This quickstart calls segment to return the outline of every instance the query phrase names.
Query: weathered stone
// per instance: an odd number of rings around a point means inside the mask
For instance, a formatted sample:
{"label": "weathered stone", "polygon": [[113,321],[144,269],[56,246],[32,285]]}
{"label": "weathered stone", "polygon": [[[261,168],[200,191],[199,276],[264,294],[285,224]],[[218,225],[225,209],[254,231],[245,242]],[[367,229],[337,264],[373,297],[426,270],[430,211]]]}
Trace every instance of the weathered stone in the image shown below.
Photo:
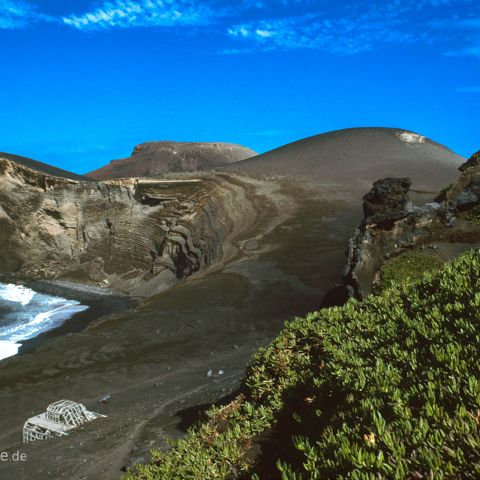
{"label": "weathered stone", "polygon": [[[388,178],[375,182],[373,188],[364,198],[364,210],[366,218],[355,231],[348,245],[347,262],[343,272],[344,283],[351,295],[361,299],[371,292],[373,284],[383,263],[390,258],[400,254],[407,249],[423,248],[424,245],[429,245],[429,249],[435,250],[439,248],[437,243],[456,243],[466,245],[480,242],[480,226],[465,222],[466,212],[460,211],[470,209],[480,202],[480,165],[474,165],[464,171],[460,179],[448,189],[445,201],[441,203],[433,202],[418,208],[410,204],[407,194],[409,186],[409,179],[396,179]],[[462,216],[463,222],[458,222],[458,216]],[[456,251],[452,248],[448,248],[449,252]]]}
{"label": "weathered stone", "polygon": [[472,156],[460,169],[462,174],[458,180],[445,191],[444,199],[444,203],[450,207],[460,210],[466,210],[480,204],[480,151],[478,153]]}
{"label": "weathered stone", "polygon": [[[17,272],[19,277],[56,278],[60,277],[111,285],[121,291],[132,292],[157,278],[158,284],[149,294],[159,291],[199,270],[210,263],[221,254],[223,241],[230,228],[230,216],[221,212],[230,191],[205,178],[170,180],[131,179],[94,183],[49,176],[7,159],[0,159],[0,240],[2,244],[0,255],[0,272]],[[152,206],[141,201],[147,195],[158,197],[158,203]]]}
{"label": "weathered stone", "polygon": [[412,181],[408,178],[393,178],[389,177],[377,181],[373,184],[373,188],[363,198],[363,210],[366,219],[374,216],[377,221],[392,216],[396,217],[406,213],[409,202],[408,193]]}
{"label": "weathered stone", "polygon": [[479,151],[474,154],[463,164],[459,167],[459,170],[463,172],[469,168],[474,167],[478,167],[480,164],[480,151]]}
{"label": "weathered stone", "polygon": [[454,201],[453,204],[454,207],[460,209],[464,209],[468,207],[474,206],[480,203],[480,179],[470,183],[465,190],[458,195]]}

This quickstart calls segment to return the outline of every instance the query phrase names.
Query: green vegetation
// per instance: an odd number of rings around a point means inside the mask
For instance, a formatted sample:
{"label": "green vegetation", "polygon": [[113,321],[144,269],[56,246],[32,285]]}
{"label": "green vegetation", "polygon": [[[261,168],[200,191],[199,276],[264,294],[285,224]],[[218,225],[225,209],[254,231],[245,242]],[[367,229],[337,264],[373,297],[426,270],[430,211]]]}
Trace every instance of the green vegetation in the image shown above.
{"label": "green vegetation", "polygon": [[449,478],[480,479],[480,331],[480,250],[462,256],[439,271],[425,274],[420,281],[393,285],[378,296],[371,296],[362,302],[351,300],[345,306],[322,310],[290,322],[272,344],[257,353],[248,369],[240,396],[228,406],[211,409],[208,422],[190,431],[186,438],[174,443],[168,453],[156,453],[153,462],[126,476],[130,479],[186,480],[245,479],[315,480],[320,479],[440,479]]}
{"label": "green vegetation", "polygon": [[398,256],[394,257],[383,264],[380,270],[380,280],[375,289],[375,293],[380,293],[394,283],[403,283],[420,278],[424,273],[437,270],[442,267],[443,263],[441,259],[435,255],[423,253],[417,250],[408,251]]}
{"label": "green vegetation", "polygon": [[480,206],[477,206],[470,210],[466,217],[467,221],[474,224],[479,225],[480,225]]}

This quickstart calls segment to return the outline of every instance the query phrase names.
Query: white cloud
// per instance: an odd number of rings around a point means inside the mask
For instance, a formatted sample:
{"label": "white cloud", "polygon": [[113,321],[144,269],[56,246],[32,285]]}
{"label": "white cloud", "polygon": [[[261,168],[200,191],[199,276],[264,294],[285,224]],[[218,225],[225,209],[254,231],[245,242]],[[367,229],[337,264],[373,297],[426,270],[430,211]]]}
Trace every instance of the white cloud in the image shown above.
{"label": "white cloud", "polygon": [[117,0],[113,1],[105,1],[97,8],[84,14],[67,16],[62,19],[65,24],[80,30],[94,30],[118,27],[122,28],[148,26],[160,26],[203,25],[211,23],[212,19],[219,15],[221,11],[215,11],[207,6],[191,0],[142,0],[138,1],[128,0]]}
{"label": "white cloud", "polygon": [[[451,56],[467,56],[480,58],[479,36],[480,22],[480,3],[469,0],[369,0],[365,2],[320,0],[91,0],[92,7],[82,12],[69,14],[59,18],[52,18],[37,11],[32,5],[41,4],[41,0],[0,0],[0,29],[12,29],[25,27],[35,21],[53,21],[81,31],[94,31],[117,28],[150,27],[175,27],[196,26],[195,31],[213,33],[228,39],[220,48],[222,53],[230,54],[263,51],[295,49],[316,49],[342,55],[351,55],[391,45],[423,44]],[[64,2],[66,9],[70,2]]]}
{"label": "white cloud", "polygon": [[230,28],[228,31],[228,34],[233,37],[244,37],[244,38],[248,37],[251,33],[249,29],[244,26],[241,25]]}
{"label": "white cloud", "polygon": [[[434,46],[445,51],[450,44],[464,44],[461,55],[480,56],[479,49],[473,46],[471,36],[462,34],[462,31],[475,29],[480,26],[480,5],[468,8],[469,0],[389,0],[380,1],[372,0],[368,2],[345,2],[332,9],[312,8],[305,14],[293,16],[285,15],[267,19],[262,19],[231,26],[227,33],[233,38],[243,41],[244,47],[251,51],[253,45],[257,49],[268,51],[275,49],[294,49],[298,48],[323,50],[338,54],[347,55],[360,53],[390,45],[405,45],[412,44]],[[296,9],[291,8],[290,13]],[[289,0],[293,3],[297,0]]]}
{"label": "white cloud", "polygon": [[370,50],[379,44],[408,43],[419,37],[407,32],[394,31],[391,27],[391,22],[387,21],[375,12],[369,12],[338,18],[325,18],[316,13],[295,17],[279,18],[235,26],[229,29],[229,34],[233,37],[254,41],[261,48],[267,50],[274,48],[289,49],[294,48],[321,49],[343,54],[352,54]]}
{"label": "white cloud", "polygon": [[0,0],[0,29],[12,29],[23,28],[33,21],[40,19],[43,16],[37,13],[31,5],[22,1],[4,0]]}
{"label": "white cloud", "polygon": [[263,38],[269,38],[275,35],[275,32],[274,32],[270,30],[260,29],[256,29],[255,34],[260,37]]}

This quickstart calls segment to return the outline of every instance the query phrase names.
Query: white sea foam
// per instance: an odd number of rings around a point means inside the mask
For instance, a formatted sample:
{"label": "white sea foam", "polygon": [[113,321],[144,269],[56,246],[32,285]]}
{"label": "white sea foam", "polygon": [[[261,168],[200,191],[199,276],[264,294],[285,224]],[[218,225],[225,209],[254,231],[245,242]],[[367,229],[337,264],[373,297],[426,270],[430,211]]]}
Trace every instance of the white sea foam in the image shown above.
{"label": "white sea foam", "polygon": [[34,296],[35,292],[29,288],[20,285],[8,284],[0,284],[0,299],[7,301],[19,303],[24,306],[28,305]]}
{"label": "white sea foam", "polygon": [[60,297],[38,293],[26,287],[2,284],[0,282],[0,360],[17,354],[22,341],[31,339],[46,331],[59,327],[67,320],[77,313],[88,309],[89,307],[81,304],[77,301],[65,299]]}
{"label": "white sea foam", "polygon": [[13,356],[17,354],[19,349],[21,346],[21,344],[15,342],[5,341],[0,341],[0,360]]}
{"label": "white sea foam", "polygon": [[75,314],[88,309],[90,307],[72,301],[72,302],[61,306],[49,311],[39,313],[33,317],[30,321],[13,326],[0,329],[0,337],[5,336],[10,340],[16,341],[30,339],[45,331],[61,326],[64,322]]}

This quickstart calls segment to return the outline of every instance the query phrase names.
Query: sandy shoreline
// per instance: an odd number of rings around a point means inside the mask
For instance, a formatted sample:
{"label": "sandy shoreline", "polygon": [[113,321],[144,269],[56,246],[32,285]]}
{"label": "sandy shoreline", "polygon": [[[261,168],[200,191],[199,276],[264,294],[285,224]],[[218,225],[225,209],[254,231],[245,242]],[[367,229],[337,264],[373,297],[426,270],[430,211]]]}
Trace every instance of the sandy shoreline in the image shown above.
{"label": "sandy shoreline", "polygon": [[85,284],[62,280],[17,280],[7,277],[2,277],[0,283],[12,283],[30,288],[36,292],[76,301],[89,308],[76,313],[59,326],[41,333],[33,338],[21,341],[21,346],[17,355],[23,355],[32,353],[41,345],[48,340],[55,337],[79,332],[88,327],[90,323],[102,317],[115,313],[128,311],[139,305],[140,301],[113,289],[89,284]]}
{"label": "sandy shoreline", "polygon": [[[344,202],[344,194],[338,204],[324,196],[290,183],[246,182],[234,179],[248,194],[238,196],[229,208],[239,217],[224,246],[223,256],[209,267],[133,308],[129,298],[96,294],[98,287],[84,286],[68,290],[69,283],[48,282],[42,285],[49,291],[81,301],[106,302],[104,314],[92,308],[83,314],[93,320],[79,316],[79,332],[69,335],[65,328],[75,328],[75,319],[67,322],[64,328],[50,333],[48,342],[38,336],[39,344],[33,355],[18,355],[0,363],[0,450],[18,449],[28,455],[28,463],[0,465],[0,474],[21,480],[58,478],[118,480],[123,469],[138,459],[148,461],[151,447],[167,448],[166,439],[181,437],[192,418],[191,413],[237,390],[247,364],[254,353],[277,335],[285,321],[318,308],[326,291],[338,282],[345,261],[344,248],[360,213],[356,202],[353,208]],[[63,398],[81,402],[89,409],[108,416],[74,432],[65,439],[21,446],[21,428],[26,419],[43,411],[49,404]],[[210,370],[225,373],[214,378],[207,376]],[[254,249],[244,249],[245,242],[253,239]],[[112,397],[107,403],[100,402],[105,396]],[[121,307],[112,313],[116,301]]]}

